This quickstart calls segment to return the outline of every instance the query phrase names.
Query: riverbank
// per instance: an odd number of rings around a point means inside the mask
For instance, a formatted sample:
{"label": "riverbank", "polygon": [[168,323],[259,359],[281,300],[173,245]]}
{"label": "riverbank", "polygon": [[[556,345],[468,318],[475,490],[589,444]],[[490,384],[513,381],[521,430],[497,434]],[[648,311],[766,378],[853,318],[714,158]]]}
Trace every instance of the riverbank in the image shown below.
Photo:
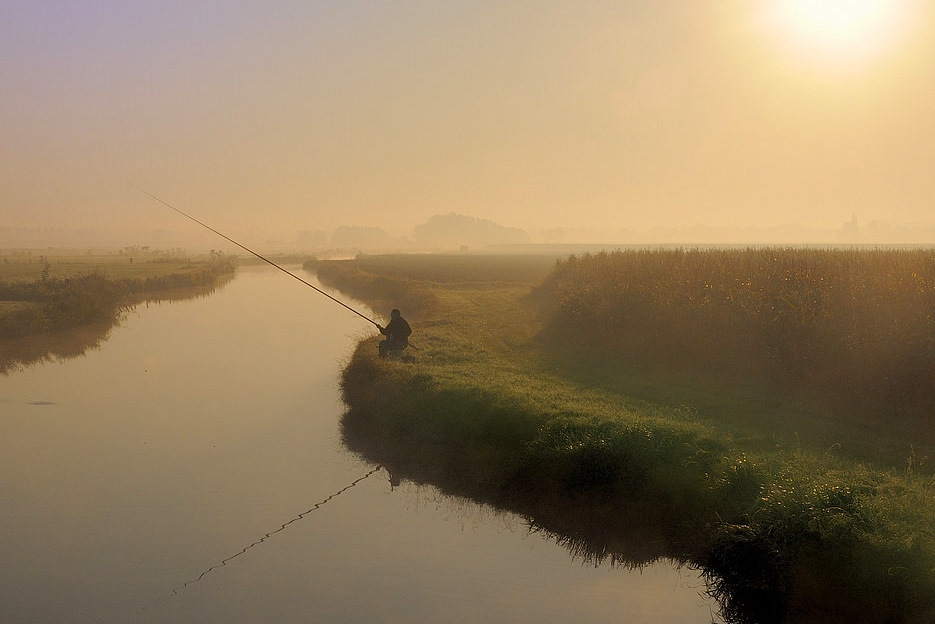
{"label": "riverbank", "polygon": [[182,293],[207,292],[234,273],[234,264],[218,255],[193,260],[174,256],[141,257],[124,254],[61,254],[56,256],[23,252],[12,257],[5,256],[0,264],[0,372],[53,356],[71,357],[99,344],[124,313],[140,302],[181,297]]}
{"label": "riverbank", "polygon": [[[751,435],[750,424],[738,435],[732,418],[719,423],[716,406],[707,405],[702,414],[689,403],[649,402],[606,382],[607,370],[563,366],[541,334],[547,323],[525,298],[555,263],[542,261],[538,275],[518,279],[506,258],[496,269],[488,258],[471,267],[471,257],[457,257],[459,271],[442,271],[428,279],[426,270],[453,262],[427,256],[413,278],[400,275],[401,260],[387,257],[324,264],[345,283],[340,288],[383,309],[394,292],[415,293],[423,305],[406,314],[414,327],[415,363],[385,362],[375,357],[377,337],[362,341],[342,374],[342,391],[349,408],[342,422],[346,444],[370,460],[388,465],[402,476],[524,514],[534,529],[547,531],[581,557],[637,565],[663,555],[703,569],[730,622],[833,618],[861,621],[913,621],[932,611],[935,592],[932,481],[914,470],[872,466],[823,448],[817,449],[789,440],[768,447],[760,442],[773,432]],[[340,281],[319,270],[323,282]]]}

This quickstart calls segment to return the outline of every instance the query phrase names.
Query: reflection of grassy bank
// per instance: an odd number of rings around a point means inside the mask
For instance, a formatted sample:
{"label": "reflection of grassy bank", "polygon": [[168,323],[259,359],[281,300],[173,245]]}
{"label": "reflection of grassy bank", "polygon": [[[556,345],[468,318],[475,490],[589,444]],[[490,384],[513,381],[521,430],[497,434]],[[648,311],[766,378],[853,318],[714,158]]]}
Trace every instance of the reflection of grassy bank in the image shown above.
{"label": "reflection of grassy bank", "polygon": [[42,332],[0,341],[0,375],[37,363],[79,357],[99,347],[106,340],[114,326],[114,323],[94,323],[75,328]]}
{"label": "reflection of grassy bank", "polygon": [[[640,402],[606,385],[607,370],[583,371],[579,360],[573,379],[536,336],[545,323],[520,303],[532,284],[500,283],[489,277],[484,281],[418,281],[407,285],[430,294],[434,303],[412,319],[421,351],[414,365],[376,360],[375,339],[361,343],[344,372],[341,385],[350,408],[342,423],[347,444],[373,461],[385,463],[403,476],[527,514],[533,526],[549,530],[575,552],[598,560],[610,555],[636,564],[664,554],[702,566],[731,621],[781,621],[793,618],[874,621],[912,619],[922,609],[932,610],[935,591],[932,480],[915,472],[876,469],[800,445],[746,447],[751,421],[743,438],[733,438],[729,423],[717,422],[717,407],[708,406],[701,419],[695,410]],[[379,271],[379,260],[371,260],[370,273]],[[372,274],[360,283],[374,283]],[[385,306],[380,292],[373,297]]]}
{"label": "reflection of grassy bank", "polygon": [[172,297],[174,293],[215,287],[223,277],[233,272],[233,265],[218,258],[196,262],[185,261],[131,262],[118,256],[68,258],[68,261],[41,256],[37,259],[22,257],[0,264],[0,373],[13,367],[55,356],[66,357],[70,354],[80,353],[99,344],[124,311],[139,301]]}

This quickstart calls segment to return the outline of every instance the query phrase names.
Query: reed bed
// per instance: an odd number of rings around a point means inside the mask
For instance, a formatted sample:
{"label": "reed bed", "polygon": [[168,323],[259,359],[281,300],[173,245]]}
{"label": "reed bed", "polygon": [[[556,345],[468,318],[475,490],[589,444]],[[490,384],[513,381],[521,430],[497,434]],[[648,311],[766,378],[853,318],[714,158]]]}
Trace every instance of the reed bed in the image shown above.
{"label": "reed bed", "polygon": [[863,250],[768,248],[739,250],[624,251],[571,257],[561,262],[531,296],[549,320],[546,334],[554,343],[672,369],[713,371],[764,378],[780,389],[807,389],[815,399],[841,412],[895,415],[927,421],[935,414],[935,250]]}

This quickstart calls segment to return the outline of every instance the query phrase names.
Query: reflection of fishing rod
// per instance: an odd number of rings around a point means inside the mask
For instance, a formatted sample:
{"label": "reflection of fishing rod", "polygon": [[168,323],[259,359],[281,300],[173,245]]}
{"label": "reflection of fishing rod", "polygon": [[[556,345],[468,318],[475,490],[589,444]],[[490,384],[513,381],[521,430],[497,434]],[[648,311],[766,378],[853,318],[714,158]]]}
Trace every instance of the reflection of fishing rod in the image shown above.
{"label": "reflection of fishing rod", "polygon": [[377,322],[361,313],[302,278],[274,262],[229,237],[192,216],[182,211],[138,186],[132,184],[130,185],[146,195],[176,212],[215,233],[230,242],[299,281],[371,323],[381,330],[383,329]]}
{"label": "reflection of fishing rod", "polygon": [[262,537],[241,549],[240,551],[205,570],[199,576],[180,585],[173,589],[169,597],[175,596],[181,591],[192,584],[198,582],[215,569],[225,566],[232,560],[242,555],[252,548],[262,543],[272,536],[284,530],[290,525],[302,519],[309,514],[358,484],[383,468],[384,467],[378,465],[364,475],[356,479],[346,486],[319,502],[309,509],[299,514],[276,529],[267,533]]}

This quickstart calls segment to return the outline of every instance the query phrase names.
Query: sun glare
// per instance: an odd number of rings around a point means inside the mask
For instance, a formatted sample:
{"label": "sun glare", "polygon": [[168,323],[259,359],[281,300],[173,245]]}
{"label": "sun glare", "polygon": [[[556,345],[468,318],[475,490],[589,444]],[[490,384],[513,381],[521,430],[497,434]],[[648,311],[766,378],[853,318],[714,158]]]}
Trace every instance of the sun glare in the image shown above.
{"label": "sun glare", "polygon": [[759,18],[783,50],[799,60],[814,64],[859,67],[879,57],[895,46],[907,33],[909,25],[913,24],[915,0],[762,0]]}

